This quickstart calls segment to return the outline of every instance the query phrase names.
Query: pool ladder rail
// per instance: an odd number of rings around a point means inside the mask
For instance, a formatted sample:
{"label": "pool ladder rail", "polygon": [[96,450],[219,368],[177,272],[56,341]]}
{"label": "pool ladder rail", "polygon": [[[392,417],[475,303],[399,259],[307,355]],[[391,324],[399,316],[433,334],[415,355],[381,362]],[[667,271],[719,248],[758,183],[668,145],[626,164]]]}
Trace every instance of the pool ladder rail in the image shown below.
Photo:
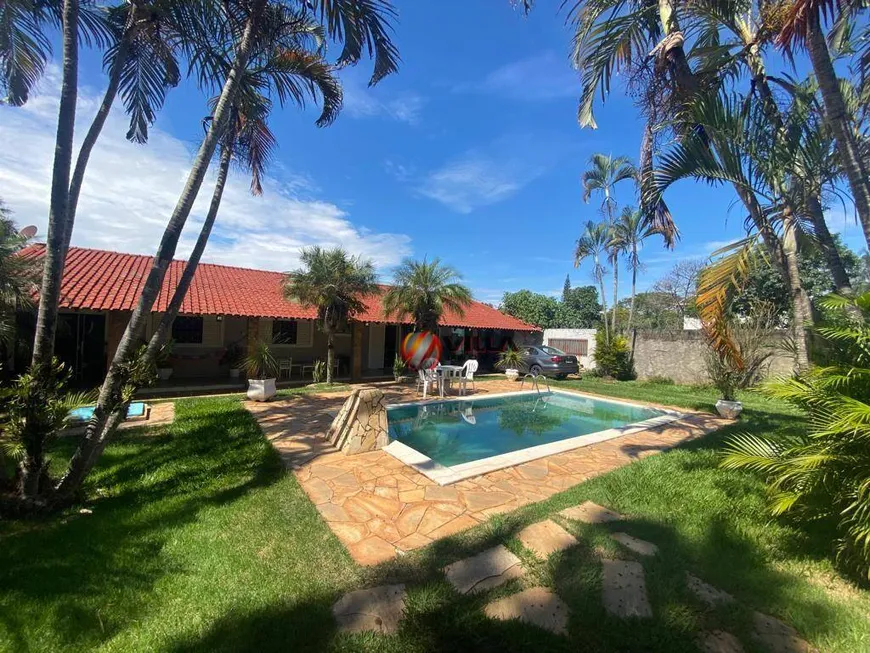
{"label": "pool ladder rail", "polygon": [[539,385],[539,379],[543,378],[546,384],[547,389],[547,393],[551,393],[551,387],[550,389],[548,378],[544,375],[535,375],[530,373],[524,374],[521,384],[521,390],[522,390],[527,379],[531,378],[531,382],[532,388],[536,390],[540,394],[542,391]]}

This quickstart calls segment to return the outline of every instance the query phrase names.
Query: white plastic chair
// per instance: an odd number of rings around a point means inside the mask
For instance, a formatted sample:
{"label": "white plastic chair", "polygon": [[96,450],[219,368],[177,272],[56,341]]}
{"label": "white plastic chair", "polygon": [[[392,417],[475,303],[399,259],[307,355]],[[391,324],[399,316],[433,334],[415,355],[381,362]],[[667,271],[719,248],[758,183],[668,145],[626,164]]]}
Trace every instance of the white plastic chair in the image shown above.
{"label": "white plastic chair", "polygon": [[435,369],[423,370],[418,370],[418,377],[415,390],[419,392],[420,388],[422,387],[423,398],[426,398],[428,392],[429,386],[434,384],[438,388],[439,396],[444,397],[443,384],[440,376]]}
{"label": "white plastic chair", "polygon": [[465,394],[467,387],[467,383],[470,381],[472,385],[472,389],[476,392],[476,387],[474,383],[474,373],[478,370],[479,364],[477,360],[470,359],[465,362],[461,371],[459,380],[460,386],[460,394]]}
{"label": "white plastic chair", "polygon": [[287,359],[283,359],[279,361],[279,378],[284,378],[284,373],[287,372],[287,377],[289,380],[292,376],[292,358]]}

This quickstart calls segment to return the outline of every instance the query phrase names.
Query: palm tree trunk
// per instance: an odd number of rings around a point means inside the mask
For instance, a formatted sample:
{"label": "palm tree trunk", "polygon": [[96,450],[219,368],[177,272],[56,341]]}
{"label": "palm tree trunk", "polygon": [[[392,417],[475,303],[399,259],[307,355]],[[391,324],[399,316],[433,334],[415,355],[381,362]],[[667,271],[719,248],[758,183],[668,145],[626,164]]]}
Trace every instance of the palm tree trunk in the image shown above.
{"label": "palm tree trunk", "polygon": [[330,386],[333,382],[334,349],[334,330],[330,327],[327,332],[328,347],[327,348],[327,375],[326,381]]}
{"label": "palm tree trunk", "polygon": [[66,253],[62,247],[65,240],[65,225],[73,147],[77,94],[78,48],[78,0],[65,0],[62,13],[63,33],[63,52],[62,79],[51,189],[47,239],[32,359],[31,363],[38,375],[50,363],[54,350],[54,342],[61,282]]}
{"label": "palm tree trunk", "polygon": [[613,297],[611,327],[611,333],[616,334],[617,326],[617,321],[618,293],[618,256],[613,256]]}
{"label": "palm tree trunk", "polygon": [[108,85],[104,94],[103,99],[79,150],[69,189],[67,205],[67,214],[65,226],[64,245],[64,252],[68,251],[74,225],[78,202],[84,178],[90,155],[100,135],[118,92],[123,65],[131,46],[132,31],[128,31],[120,42],[111,71]]}
{"label": "palm tree trunk", "polygon": [[820,248],[828,264],[836,290],[839,294],[852,295],[852,286],[833,237],[825,221],[822,206],[818,196],[812,194],[807,200],[807,206],[812,221],[815,234]]}
{"label": "palm tree trunk", "polygon": [[[77,95],[79,1],[75,0],[64,0],[62,17],[62,37],[63,47],[62,80],[51,187],[48,229],[31,366],[38,383],[46,386],[54,349],[60,291],[66,254],[65,245],[65,224],[72,157]],[[21,463],[20,494],[25,499],[36,497],[40,490],[40,483],[45,467],[44,446],[47,433],[34,432],[25,441],[25,456]]]}
{"label": "palm tree trunk", "polygon": [[813,69],[818,82],[825,108],[825,118],[834,136],[840,160],[847,177],[866,242],[870,247],[870,170],[862,157],[856,142],[843,97],[821,26],[819,22],[819,16],[811,17],[807,37],[807,45]]}
{"label": "palm tree trunk", "polygon": [[795,343],[795,366],[797,372],[809,369],[809,327],[812,322],[812,307],[808,296],[800,281],[798,262],[798,252],[794,221],[789,217],[784,220],[784,231],[782,241],[786,272],[785,279],[788,284],[793,306],[793,336]]}
{"label": "palm tree trunk", "polygon": [[[602,308],[603,314],[602,319],[602,323],[605,333],[605,338],[609,344],[610,340],[610,334],[608,329],[607,312],[607,308],[604,282],[603,275],[599,271],[598,278],[601,296]],[[595,264],[597,269],[599,265],[597,258],[596,257]]]}
{"label": "palm tree trunk", "polygon": [[226,127],[241,76],[246,66],[255,37],[255,30],[266,0],[258,0],[249,16],[231,69],[225,81],[208,131],[198,151],[184,188],[167,226],[135,309],[118,346],[100,391],[97,403],[84,440],[72,459],[66,472],[56,488],[61,493],[70,493],[77,488],[93,465],[115,428],[123,420],[124,414],[115,409],[122,404],[121,390],[128,377],[126,365],[135,352],[137,341],[144,329],[148,317],[160,291],[167,270],[174,257],[176,247],[185,223],[202,184],[213,154]]}
{"label": "palm tree trunk", "polygon": [[635,305],[637,269],[638,265],[637,261],[636,244],[633,244],[633,252],[635,264],[632,267],[632,277],[631,296],[628,326],[628,331],[630,332],[632,328]]}

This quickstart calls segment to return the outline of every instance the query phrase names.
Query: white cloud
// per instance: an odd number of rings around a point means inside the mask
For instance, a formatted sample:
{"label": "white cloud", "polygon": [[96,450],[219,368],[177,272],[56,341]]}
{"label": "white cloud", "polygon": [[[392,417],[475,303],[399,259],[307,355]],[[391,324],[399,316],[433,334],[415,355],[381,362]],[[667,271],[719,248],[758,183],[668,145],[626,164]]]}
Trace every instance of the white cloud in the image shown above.
{"label": "white cloud", "polygon": [[560,56],[550,50],[537,55],[509,63],[494,70],[480,81],[463,83],[454,87],[455,92],[488,93],[523,100],[548,100],[578,96],[580,91],[580,83],[578,75],[571,67],[567,56]]}
{"label": "white cloud", "polygon": [[344,101],[343,111],[352,117],[359,118],[384,117],[413,125],[418,124],[425,104],[425,98],[418,94],[411,92],[390,93],[380,87],[370,88],[352,75],[348,74],[342,77]]}
{"label": "white cloud", "polygon": [[[395,264],[411,252],[410,238],[402,234],[373,232],[352,222],[347,212],[329,201],[305,196],[318,189],[304,174],[284,170],[279,163],[272,168],[278,175],[265,180],[263,197],[250,196],[248,178],[236,171],[230,173],[217,221],[204,260],[265,269],[284,270],[297,266],[300,247],[308,245],[341,245],[353,253],[370,257],[381,270]],[[188,144],[159,129],[153,129],[148,144],[142,147],[125,141],[126,117],[119,111],[113,112],[92,155],[80,201],[72,241],[74,245],[150,254],[154,252],[186,178],[193,156]],[[51,76],[43,82],[45,93],[36,96],[23,108],[0,107],[0,197],[10,206],[19,225],[35,224],[45,237],[57,110],[57,80]],[[213,187],[213,176],[202,187],[179,246],[178,257],[185,257],[192,247],[207,210]],[[96,93],[81,88],[77,138],[81,139],[94,110]]]}
{"label": "white cloud", "polygon": [[548,148],[541,140],[524,135],[501,138],[486,147],[469,150],[426,175],[415,189],[419,194],[437,201],[460,213],[469,213],[477,208],[500,202],[510,197],[547,171],[559,156],[558,148]]}

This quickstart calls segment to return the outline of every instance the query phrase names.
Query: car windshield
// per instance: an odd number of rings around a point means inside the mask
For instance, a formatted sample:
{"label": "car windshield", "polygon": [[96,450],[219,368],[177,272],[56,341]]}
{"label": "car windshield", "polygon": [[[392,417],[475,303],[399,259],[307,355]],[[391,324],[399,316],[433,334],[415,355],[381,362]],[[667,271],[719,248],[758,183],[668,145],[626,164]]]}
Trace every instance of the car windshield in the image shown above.
{"label": "car windshield", "polygon": [[547,346],[543,346],[539,348],[546,354],[551,355],[566,355],[565,352],[555,348]]}

